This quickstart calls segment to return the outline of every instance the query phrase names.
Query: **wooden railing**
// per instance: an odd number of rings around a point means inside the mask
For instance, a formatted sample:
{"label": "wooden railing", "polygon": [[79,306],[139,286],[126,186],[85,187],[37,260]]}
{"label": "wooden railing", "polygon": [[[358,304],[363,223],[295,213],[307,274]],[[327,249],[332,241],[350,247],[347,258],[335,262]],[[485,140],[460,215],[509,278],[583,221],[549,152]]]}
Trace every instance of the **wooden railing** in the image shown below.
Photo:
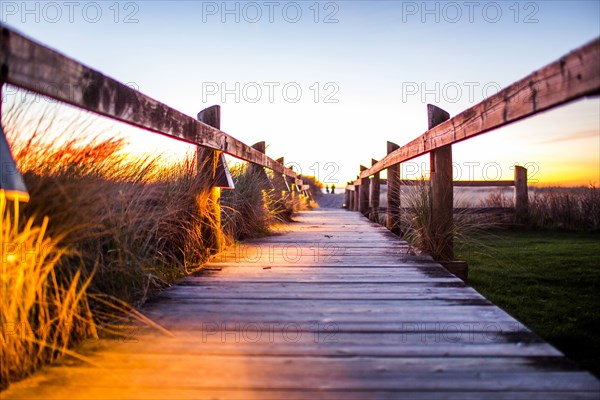
{"label": "wooden railing", "polygon": [[[372,210],[379,208],[379,196],[370,195],[372,191],[379,192],[380,172],[387,168],[388,189],[387,196],[388,203],[386,221],[388,228],[396,232],[400,232],[400,163],[410,160],[425,154],[430,153],[431,227],[433,236],[448,236],[439,242],[447,243],[440,256],[441,261],[454,259],[452,237],[453,209],[452,146],[454,144],[575,100],[600,94],[600,39],[596,39],[522,79],[452,118],[444,110],[428,104],[428,131],[401,147],[388,141],[387,154],[381,161],[372,160],[372,167],[361,166],[358,179],[346,188],[346,202],[349,209],[359,211],[366,215]],[[527,217],[527,174],[524,168],[516,166],[514,184],[516,188],[516,208],[517,218],[522,221]]]}
{"label": "wooden railing", "polygon": [[[0,23],[0,90],[6,83],[106,117],[178,140],[197,145],[199,173],[212,176],[209,190],[213,190],[213,196],[218,196],[219,187],[228,187],[228,171],[222,154],[224,153],[258,166],[268,168],[274,172],[276,186],[285,188],[289,191],[309,195],[307,187],[292,169],[284,167],[283,158],[274,160],[266,156],[264,141],[251,146],[220,130],[220,106],[210,107],[200,112],[197,120],[174,109],[142,93],[39,43],[27,38]],[[215,242],[214,247],[219,248],[220,244]]]}

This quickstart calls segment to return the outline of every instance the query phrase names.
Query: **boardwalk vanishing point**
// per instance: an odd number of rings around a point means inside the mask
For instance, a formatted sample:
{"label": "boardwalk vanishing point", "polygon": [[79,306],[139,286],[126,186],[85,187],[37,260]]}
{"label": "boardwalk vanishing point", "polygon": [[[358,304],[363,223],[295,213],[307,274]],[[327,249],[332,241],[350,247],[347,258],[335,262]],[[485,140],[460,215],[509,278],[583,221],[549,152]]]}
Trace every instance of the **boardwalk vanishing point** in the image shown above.
{"label": "boardwalk vanishing point", "polygon": [[231,247],[197,273],[167,290],[145,307],[144,313],[173,333],[173,337],[151,329],[134,330],[123,340],[103,340],[85,344],[84,353],[95,365],[76,362],[46,367],[32,377],[14,385],[1,395],[4,399],[400,399],[599,399],[600,383],[593,375],[581,370],[550,345],[428,257],[411,255],[407,244],[386,229],[367,220],[360,213],[337,210],[318,210],[298,213],[296,222],[286,226],[285,232]]}

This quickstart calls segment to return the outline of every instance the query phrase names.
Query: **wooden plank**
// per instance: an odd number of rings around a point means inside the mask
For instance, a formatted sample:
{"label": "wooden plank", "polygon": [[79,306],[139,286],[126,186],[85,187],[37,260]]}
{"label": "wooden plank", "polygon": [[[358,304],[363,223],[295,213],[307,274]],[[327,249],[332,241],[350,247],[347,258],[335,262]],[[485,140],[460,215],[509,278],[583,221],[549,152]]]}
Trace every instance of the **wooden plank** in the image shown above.
{"label": "wooden plank", "polygon": [[[208,284],[247,282],[248,284],[257,283],[282,283],[313,284],[317,283],[338,284],[344,284],[383,283],[390,282],[389,285],[412,283],[435,286],[437,284],[442,284],[448,286],[457,285],[453,287],[459,287],[460,281],[456,279],[446,271],[446,275],[439,277],[421,274],[417,275],[410,274],[399,276],[396,275],[396,270],[392,270],[387,274],[379,274],[371,276],[367,280],[362,276],[358,276],[342,272],[338,269],[332,270],[319,270],[319,277],[308,277],[315,271],[307,269],[300,273],[290,273],[286,270],[285,276],[267,274],[263,273],[264,267],[260,266],[255,269],[248,268],[243,274],[238,270],[227,274],[228,268],[218,272],[223,272],[224,275],[211,271],[198,277],[196,281],[187,280],[177,286],[188,286]],[[327,275],[320,274],[323,272],[331,272]]]}
{"label": "wooden plank", "polygon": [[[133,357],[120,353],[104,352],[95,359],[105,368],[128,369],[145,369],[163,361],[161,368],[170,373],[183,372],[184,367],[199,375],[205,376],[214,374],[214,365],[240,364],[244,363],[247,368],[253,371],[253,375],[282,375],[290,377],[305,375],[305,369],[310,365],[314,375],[331,368],[338,368],[353,376],[361,370],[367,371],[378,369],[394,373],[422,372],[429,373],[450,371],[457,372],[468,372],[476,366],[483,372],[532,372],[536,370],[536,365],[542,363],[559,368],[563,371],[577,371],[576,366],[560,357],[499,357],[492,359],[482,367],[480,357],[459,357],[446,359],[441,357],[347,357],[337,360],[331,357],[313,357],[302,359],[287,356],[264,358],[239,356],[174,354],[170,355],[142,354]],[[223,381],[230,380],[235,381],[234,371],[221,370],[219,373]],[[240,387],[251,382],[236,382]]]}
{"label": "wooden plank", "polygon": [[[430,391],[424,392],[388,390],[330,390],[326,389],[290,390],[266,389],[260,391],[231,388],[223,389],[188,388],[170,387],[166,389],[158,387],[144,387],[144,400],[159,400],[170,399],[193,400],[213,400],[217,399],[236,400],[246,400],[255,398],[260,394],[260,398],[272,400],[304,400],[308,399],[337,400],[341,398],[348,400],[363,400],[367,398],[374,398],[382,400],[395,400],[402,398],[417,400],[479,400],[483,399],[496,400],[531,400],[533,395],[527,392],[504,391],[500,392]],[[135,387],[120,387],[116,388],[102,387],[79,387],[76,394],[58,384],[55,386],[44,388],[44,392],[34,397],[27,393],[22,397],[17,394],[13,399],[26,399],[63,400],[67,398],[75,400],[88,399],[138,399],[140,394],[139,389]],[[563,392],[536,391],[534,394],[537,398],[547,400],[565,400]],[[569,400],[598,400],[595,392],[569,392]]]}
{"label": "wooden plank", "polygon": [[205,123],[200,122],[121,83],[60,53],[27,38],[0,23],[1,34],[0,41],[0,62],[3,67],[3,78],[5,82],[16,86],[107,117],[179,140],[220,151],[246,161],[260,165],[295,178],[295,172],[224,132]]}
{"label": "wooden plank", "polygon": [[359,173],[361,178],[367,177],[392,165],[406,161],[427,153],[432,150],[482,134],[574,100],[600,94],[600,38],[595,40],[567,54],[556,61],[534,72],[447,121],[426,132],[385,157],[372,167]]}
{"label": "wooden plank", "polygon": [[250,389],[258,393],[272,389],[302,391],[306,388],[342,391],[349,390],[442,391],[497,391],[501,390],[516,391],[582,391],[598,388],[597,381],[589,374],[580,372],[568,371],[533,372],[515,371],[454,372],[438,371],[432,380],[432,373],[427,371],[403,372],[381,366],[360,371],[344,370],[342,361],[335,364],[338,368],[318,369],[305,364],[302,379],[287,373],[288,368],[280,368],[270,374],[255,374],[243,364],[235,366],[230,364],[225,368],[215,363],[208,366],[214,370],[210,375],[211,386],[201,384],[206,380],[206,375],[190,373],[194,370],[184,368],[172,369],[156,366],[132,369],[120,368],[102,368],[94,375],[90,374],[90,368],[74,367],[62,370],[57,374],[55,383],[77,380],[80,386],[111,388],[115,389],[136,387],[140,389],[147,387],[162,387],[173,386],[192,390],[203,386],[212,389],[230,390],[234,388],[239,389]]}
{"label": "wooden plank", "polygon": [[290,326],[281,325],[265,326],[259,335],[252,326],[207,326],[204,331],[173,330],[176,338],[169,338],[141,330],[133,330],[128,340],[103,341],[87,342],[84,347],[86,355],[99,349],[115,354],[186,354],[200,356],[238,356],[242,354],[249,357],[290,357],[294,356],[315,357],[502,357],[560,357],[561,353],[527,331],[515,331],[499,333],[475,329],[457,334],[457,332],[427,330],[417,331],[409,328],[403,332],[350,332],[333,329],[331,325],[315,325],[312,331],[299,331]]}
{"label": "wooden plank", "polygon": [[[154,304],[148,315],[156,317],[158,322],[180,325],[190,329],[211,322],[225,322],[229,321],[241,324],[280,323],[280,324],[291,323],[308,326],[314,322],[369,326],[374,330],[379,330],[386,325],[392,329],[404,329],[410,324],[445,324],[448,329],[467,329],[461,325],[467,323],[477,323],[496,327],[518,325],[509,315],[494,306],[472,306],[468,305],[434,306],[421,306],[401,307],[404,303],[398,303],[385,307],[377,305],[383,300],[363,299],[361,306],[351,301],[342,301],[336,302],[317,300],[285,301],[285,308],[275,302],[269,302],[264,299],[224,299],[208,301],[174,301]],[[200,321],[184,317],[189,313],[196,315],[201,314],[205,317]],[[323,308],[318,310],[317,303]],[[345,297],[350,300],[351,295]]]}
{"label": "wooden plank", "polygon": [[[234,262],[222,265],[223,268],[232,267],[243,269],[247,268],[252,269],[258,266],[262,268],[271,267],[271,269],[279,271],[284,271],[289,268],[310,267],[313,274],[327,269],[334,270],[338,274],[347,269],[359,269],[382,268],[398,271],[410,266],[409,264],[397,262],[361,262],[357,260],[351,264],[347,261],[340,259],[331,260],[329,256],[326,260],[316,262],[310,259],[297,261],[291,260],[287,260],[276,263],[263,263],[248,261]],[[221,265],[216,265],[212,263],[207,265],[207,268],[221,268]]]}

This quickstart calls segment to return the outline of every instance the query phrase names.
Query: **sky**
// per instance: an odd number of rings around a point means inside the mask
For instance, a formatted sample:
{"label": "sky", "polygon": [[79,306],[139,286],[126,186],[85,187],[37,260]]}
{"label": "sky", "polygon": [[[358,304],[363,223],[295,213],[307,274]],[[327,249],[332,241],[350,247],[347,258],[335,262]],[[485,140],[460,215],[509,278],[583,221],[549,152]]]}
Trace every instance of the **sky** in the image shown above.
{"label": "sky", "polygon": [[[367,165],[385,155],[387,140],[403,145],[427,130],[426,103],[432,103],[448,111],[451,117],[600,35],[600,1],[470,1],[445,2],[381,1],[264,1],[248,2],[194,1],[111,1],[39,2],[1,1],[0,20],[23,33],[190,116],[213,104],[222,105],[221,129],[249,145],[265,139],[269,157],[285,157],[287,166],[339,187],[357,176],[360,164]],[[453,146],[456,179],[512,179],[514,163],[528,167],[530,182],[539,185],[600,185],[600,101],[596,98],[567,105]],[[130,137],[132,149],[177,152],[186,148],[160,136],[124,126],[118,127]],[[427,156],[402,164],[403,178],[417,178],[427,171]]]}

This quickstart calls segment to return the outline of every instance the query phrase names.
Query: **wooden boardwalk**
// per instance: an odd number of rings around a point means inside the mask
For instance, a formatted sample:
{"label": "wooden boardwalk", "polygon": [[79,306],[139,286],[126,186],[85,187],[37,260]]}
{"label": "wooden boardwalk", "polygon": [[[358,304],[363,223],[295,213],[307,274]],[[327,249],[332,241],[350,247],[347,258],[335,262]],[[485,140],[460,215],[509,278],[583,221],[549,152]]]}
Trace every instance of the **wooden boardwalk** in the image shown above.
{"label": "wooden boardwalk", "polygon": [[205,399],[599,399],[600,383],[564,358],[561,353],[531,333],[528,329],[427,257],[408,255],[408,246],[382,227],[370,223],[358,213],[334,210],[302,212],[284,234],[269,237],[231,248],[195,276],[189,277],[146,306],[145,313],[175,334],[172,338],[155,331],[134,331],[126,341],[102,341],[88,344],[86,353],[97,365],[75,364],[44,368],[40,374],[12,386],[1,399]]}

